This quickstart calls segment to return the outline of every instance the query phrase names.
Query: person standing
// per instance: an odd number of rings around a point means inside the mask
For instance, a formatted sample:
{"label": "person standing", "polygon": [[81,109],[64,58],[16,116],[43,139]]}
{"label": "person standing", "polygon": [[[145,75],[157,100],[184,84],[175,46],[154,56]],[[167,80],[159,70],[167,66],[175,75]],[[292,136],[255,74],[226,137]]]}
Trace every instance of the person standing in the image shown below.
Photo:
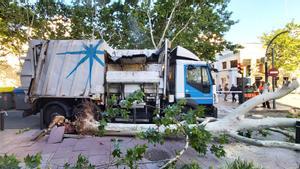
{"label": "person standing", "polygon": [[229,91],[228,84],[229,83],[226,83],[224,88],[224,92],[225,98],[224,96],[224,101],[227,101],[228,91]]}
{"label": "person standing", "polygon": [[221,85],[218,85],[218,89],[217,90],[219,93],[220,95],[222,91],[222,89]]}
{"label": "person standing", "polygon": [[[265,83],[266,82],[262,81],[260,86],[259,87],[259,92],[262,94],[264,90],[264,87]],[[267,106],[268,109],[272,109],[270,108],[270,104],[269,101],[265,101],[267,102],[263,102],[263,106],[261,106],[265,108]],[[269,91],[269,87],[267,83],[267,88]]]}
{"label": "person standing", "polygon": [[237,101],[235,97],[235,93],[234,93],[236,90],[236,88],[233,84],[230,89],[230,91],[232,95],[232,102],[236,102]]}

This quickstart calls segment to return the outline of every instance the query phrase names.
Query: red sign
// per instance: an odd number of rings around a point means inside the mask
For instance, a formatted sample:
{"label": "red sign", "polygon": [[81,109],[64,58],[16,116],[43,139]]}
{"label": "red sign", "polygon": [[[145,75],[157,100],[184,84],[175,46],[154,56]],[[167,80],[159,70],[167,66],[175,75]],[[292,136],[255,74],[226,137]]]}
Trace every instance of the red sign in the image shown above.
{"label": "red sign", "polygon": [[279,72],[276,68],[271,68],[269,71],[269,76],[273,76],[274,77],[278,76]]}

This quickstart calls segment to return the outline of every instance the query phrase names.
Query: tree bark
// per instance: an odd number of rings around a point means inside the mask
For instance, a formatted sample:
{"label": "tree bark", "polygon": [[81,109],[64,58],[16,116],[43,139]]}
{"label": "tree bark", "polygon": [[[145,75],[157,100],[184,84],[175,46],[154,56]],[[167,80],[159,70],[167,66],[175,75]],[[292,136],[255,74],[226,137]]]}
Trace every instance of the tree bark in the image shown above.
{"label": "tree bark", "polygon": [[173,17],[175,11],[178,5],[179,5],[179,1],[177,0],[175,0],[175,3],[170,15],[167,22],[161,37],[159,42],[157,46],[159,47],[161,46],[163,42],[167,31],[171,23],[171,21]]}
{"label": "tree bark", "polygon": [[274,147],[290,149],[295,150],[300,150],[300,144],[291,143],[287,142],[268,140],[261,140],[250,138],[246,138],[248,137],[241,136],[236,133],[232,132],[229,132],[228,135],[233,138],[242,142],[247,143],[253,145],[268,147]]}
{"label": "tree bark", "polygon": [[[189,127],[193,127],[203,125],[207,131],[211,132],[213,135],[226,134],[240,141],[255,145],[271,147],[276,147],[287,148],[291,149],[300,150],[300,146],[293,143],[284,142],[276,141],[265,141],[247,138],[236,134],[239,130],[255,130],[267,128],[282,127],[295,127],[296,120],[300,120],[299,118],[278,118],[270,117],[258,119],[245,118],[245,114],[256,106],[266,101],[279,98],[284,96],[296,89],[299,85],[298,81],[294,80],[293,82],[289,84],[284,86],[280,89],[275,92],[264,93],[249,100],[232,110],[228,115],[221,119],[208,118],[204,119],[198,119],[204,122],[196,124],[189,124]],[[178,124],[176,124],[165,126],[159,126],[159,127],[154,124],[134,124],[112,123],[108,123],[105,127],[106,135],[135,135],[141,132],[144,132],[150,129],[154,129],[160,132],[164,132],[167,128],[172,129],[176,129],[180,125],[184,124],[186,122],[184,120]],[[99,122],[93,120],[92,111],[91,106],[87,105],[85,109],[81,111],[85,113],[83,113],[81,118],[79,117],[76,121],[80,129],[85,130],[80,133],[91,130],[98,130]]]}
{"label": "tree bark", "polygon": [[[232,110],[232,112],[222,119],[216,121],[208,122],[213,120],[206,119],[204,123],[200,123],[204,125],[206,130],[210,131],[213,135],[222,134],[220,133],[229,135],[238,140],[251,144],[264,146],[271,147],[277,147],[293,149],[299,150],[299,146],[292,143],[275,141],[262,141],[253,139],[249,139],[238,135],[234,133],[240,130],[253,130],[266,128],[281,127],[295,127],[296,121],[300,119],[294,118],[278,118],[270,117],[258,119],[245,118],[245,114],[256,106],[266,101],[279,98],[284,96],[296,89],[299,85],[298,81],[294,80],[293,82],[289,84],[284,86],[280,89],[275,92],[264,93],[254,98],[247,101],[235,109]],[[113,133],[116,135],[134,135],[140,132],[147,131],[149,128],[156,129],[161,132],[164,132],[166,128],[174,129],[177,127],[175,124],[167,127],[163,126],[158,127],[154,124],[135,124],[109,123],[105,128],[109,133]],[[200,124],[190,124],[189,126],[193,127]]]}

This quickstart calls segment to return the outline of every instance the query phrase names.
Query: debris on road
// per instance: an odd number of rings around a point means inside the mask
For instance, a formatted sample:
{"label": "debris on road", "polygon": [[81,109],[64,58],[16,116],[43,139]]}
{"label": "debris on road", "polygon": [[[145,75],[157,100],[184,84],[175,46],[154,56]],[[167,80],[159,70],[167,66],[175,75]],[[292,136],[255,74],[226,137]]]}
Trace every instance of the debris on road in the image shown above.
{"label": "debris on road", "polygon": [[93,102],[87,101],[83,101],[76,110],[75,115],[75,119],[74,123],[73,123],[75,127],[76,133],[84,135],[94,135],[97,131],[99,123],[96,119],[97,118],[98,118],[95,112],[97,112],[97,110],[96,106]]}
{"label": "debris on road", "polygon": [[62,142],[64,135],[65,128],[66,127],[62,126],[59,127],[56,126],[52,128],[49,136],[48,139],[47,143],[49,144],[53,144]]}
{"label": "debris on road", "polygon": [[15,133],[17,134],[21,134],[30,130],[32,129],[30,128],[22,128],[24,129],[20,129]]}
{"label": "debris on road", "polygon": [[[61,142],[64,137],[81,138],[83,137],[81,135],[95,135],[97,131],[98,122],[96,119],[98,118],[95,112],[97,112],[97,111],[93,102],[88,101],[84,101],[76,108],[74,113],[75,115],[75,120],[71,122],[63,116],[59,115],[53,117],[52,121],[49,125],[47,129],[45,129],[42,131],[31,140],[35,141],[50,133],[48,143],[54,144],[55,143]],[[76,136],[76,134],[79,134],[79,136]]]}

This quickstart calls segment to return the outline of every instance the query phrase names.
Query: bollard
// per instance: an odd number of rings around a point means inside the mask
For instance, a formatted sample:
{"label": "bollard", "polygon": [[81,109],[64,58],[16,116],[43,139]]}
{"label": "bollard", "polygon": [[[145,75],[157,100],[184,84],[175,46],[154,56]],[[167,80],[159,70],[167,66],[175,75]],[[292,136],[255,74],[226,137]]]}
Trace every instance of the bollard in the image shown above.
{"label": "bollard", "polygon": [[4,119],[5,113],[6,112],[2,111],[0,113],[0,130],[3,131],[4,129]]}
{"label": "bollard", "polygon": [[296,121],[296,131],[295,131],[296,133],[295,136],[296,134],[295,139],[295,143],[300,144],[300,121]]}

